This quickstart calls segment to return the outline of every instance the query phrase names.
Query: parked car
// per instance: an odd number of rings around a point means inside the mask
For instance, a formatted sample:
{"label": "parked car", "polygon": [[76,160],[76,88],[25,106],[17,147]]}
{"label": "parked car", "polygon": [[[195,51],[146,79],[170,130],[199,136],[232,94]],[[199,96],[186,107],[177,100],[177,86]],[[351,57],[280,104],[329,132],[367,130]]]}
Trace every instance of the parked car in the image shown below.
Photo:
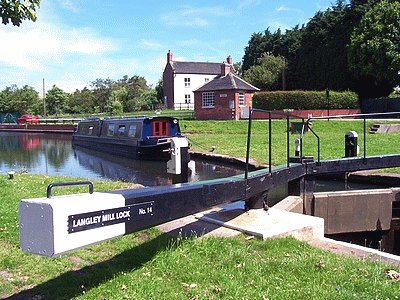
{"label": "parked car", "polygon": [[24,114],[19,118],[17,119],[17,123],[19,124],[34,123],[38,123],[40,122],[40,118],[38,116],[34,116],[29,114]]}

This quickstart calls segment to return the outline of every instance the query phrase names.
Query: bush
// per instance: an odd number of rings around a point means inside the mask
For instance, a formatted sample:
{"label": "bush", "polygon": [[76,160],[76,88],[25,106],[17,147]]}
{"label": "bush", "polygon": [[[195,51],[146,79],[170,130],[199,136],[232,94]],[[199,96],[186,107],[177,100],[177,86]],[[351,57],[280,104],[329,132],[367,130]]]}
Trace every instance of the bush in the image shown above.
{"label": "bush", "polygon": [[273,92],[262,92],[256,93],[253,97],[253,107],[255,108],[267,110],[274,110],[293,109],[297,110],[330,109],[354,109],[359,108],[359,101],[356,93],[350,91],[340,92],[330,91],[329,96],[329,101],[326,100],[326,95],[325,91],[275,91]]}

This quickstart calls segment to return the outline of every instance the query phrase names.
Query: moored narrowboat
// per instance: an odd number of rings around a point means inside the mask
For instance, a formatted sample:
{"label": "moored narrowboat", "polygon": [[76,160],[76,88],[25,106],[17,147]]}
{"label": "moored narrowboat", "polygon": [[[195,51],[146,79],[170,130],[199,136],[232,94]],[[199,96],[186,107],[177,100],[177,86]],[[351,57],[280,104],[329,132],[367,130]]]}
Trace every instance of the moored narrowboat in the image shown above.
{"label": "moored narrowboat", "polygon": [[170,157],[169,151],[171,144],[170,137],[182,137],[180,130],[178,120],[172,117],[166,117],[156,116],[153,117],[115,118],[107,118],[103,119],[97,118],[91,118],[80,121],[76,130],[73,135],[73,145],[77,145],[83,147],[109,153],[134,159],[169,161]]}

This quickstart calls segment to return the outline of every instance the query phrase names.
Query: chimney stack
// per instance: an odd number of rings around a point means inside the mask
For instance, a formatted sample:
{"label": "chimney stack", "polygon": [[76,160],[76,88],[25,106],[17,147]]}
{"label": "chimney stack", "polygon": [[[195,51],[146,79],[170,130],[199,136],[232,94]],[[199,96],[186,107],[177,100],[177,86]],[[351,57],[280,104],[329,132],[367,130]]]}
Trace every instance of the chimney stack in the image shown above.
{"label": "chimney stack", "polygon": [[224,76],[230,73],[231,69],[231,65],[228,64],[224,62],[221,65],[221,76]]}
{"label": "chimney stack", "polygon": [[167,54],[167,63],[168,63],[173,60],[173,55],[171,51],[169,50]]}

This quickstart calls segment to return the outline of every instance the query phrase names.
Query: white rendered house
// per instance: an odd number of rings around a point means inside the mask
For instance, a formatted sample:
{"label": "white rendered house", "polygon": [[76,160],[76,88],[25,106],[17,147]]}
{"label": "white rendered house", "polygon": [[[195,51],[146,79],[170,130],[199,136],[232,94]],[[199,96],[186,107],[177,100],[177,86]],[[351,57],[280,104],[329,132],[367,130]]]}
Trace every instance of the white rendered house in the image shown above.
{"label": "white rendered house", "polygon": [[200,62],[188,62],[174,61],[172,52],[168,51],[167,56],[167,62],[163,74],[163,82],[164,102],[168,108],[172,108],[176,110],[187,109],[194,110],[194,95],[193,91],[217,77],[221,75],[222,68],[227,64],[234,71],[232,63],[232,59],[229,55],[227,58],[227,62],[220,63]]}

